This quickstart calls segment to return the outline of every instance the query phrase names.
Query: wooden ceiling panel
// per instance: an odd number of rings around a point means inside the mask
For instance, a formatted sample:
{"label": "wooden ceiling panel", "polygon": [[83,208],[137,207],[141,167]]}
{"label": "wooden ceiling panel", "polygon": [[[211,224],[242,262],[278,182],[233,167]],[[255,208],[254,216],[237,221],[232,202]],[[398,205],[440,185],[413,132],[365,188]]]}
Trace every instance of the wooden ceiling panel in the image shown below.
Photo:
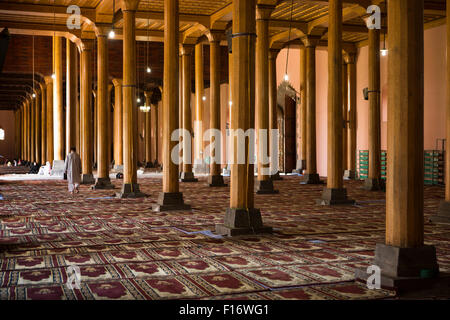
{"label": "wooden ceiling panel", "polygon": [[67,7],[71,5],[78,5],[79,7],[88,8],[96,8],[97,6],[102,0],[18,0],[20,1],[14,0],[1,0],[2,2],[17,3],[27,4],[44,5],[49,5],[62,6]]}
{"label": "wooden ceiling panel", "polygon": [[[231,0],[179,0],[179,9],[181,14],[190,14],[207,15],[211,15],[216,12],[225,7],[233,1]],[[139,6],[139,10],[146,11],[151,11],[164,12],[164,0],[141,0]]]}

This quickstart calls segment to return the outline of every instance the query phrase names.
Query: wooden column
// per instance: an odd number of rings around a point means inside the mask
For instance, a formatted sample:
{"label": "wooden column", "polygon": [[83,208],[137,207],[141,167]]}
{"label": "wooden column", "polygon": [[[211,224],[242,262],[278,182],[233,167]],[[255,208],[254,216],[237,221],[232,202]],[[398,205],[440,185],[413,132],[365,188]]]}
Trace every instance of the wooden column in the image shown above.
{"label": "wooden column", "polygon": [[[181,49],[182,63],[182,103],[183,119],[182,128],[187,131],[192,137],[192,126],[191,101],[191,83],[192,79],[191,75],[192,59],[192,53],[194,49],[193,45],[184,44]],[[183,139],[183,166],[180,178],[180,182],[195,182],[199,181],[195,177],[192,171],[192,140],[188,141]]]}
{"label": "wooden column", "polygon": [[35,120],[36,108],[36,97],[31,97],[30,102],[30,161],[32,162],[36,161],[35,154],[36,149],[35,146],[35,130],[36,124]]}
{"label": "wooden column", "polygon": [[119,171],[123,171],[123,122],[122,85],[122,79],[116,78],[112,80],[115,88],[114,111],[114,165],[114,170]]}
{"label": "wooden column", "polygon": [[44,166],[45,165],[47,161],[47,132],[46,128],[47,116],[46,108],[48,107],[46,106],[47,100],[47,91],[45,81],[44,83],[40,83],[41,95],[41,122],[40,126],[41,130],[41,162]]}
{"label": "wooden column", "polygon": [[[233,103],[231,115],[231,129],[235,131],[239,129],[246,131],[254,126],[255,98],[255,40],[256,26],[255,19],[256,5],[255,0],[234,0],[233,5],[233,31],[232,46],[233,54],[232,91]],[[216,232],[220,234],[233,235],[271,232],[271,228],[263,226],[260,210],[254,208],[253,190],[254,182],[254,172],[253,165],[249,163],[249,157],[254,156],[254,152],[250,154],[249,149],[251,141],[240,139],[232,131],[231,136],[234,152],[234,158],[231,165],[230,208],[227,209],[223,225],[216,225]],[[246,154],[244,163],[238,164],[238,149]]]}
{"label": "wooden column", "polygon": [[[258,141],[258,152],[257,156],[258,162],[258,174],[256,188],[256,194],[270,194],[279,193],[274,188],[270,173],[270,163],[263,164],[264,157],[269,155],[268,151],[270,146],[269,139],[269,91],[269,79],[268,75],[269,69],[268,63],[269,55],[269,19],[274,7],[265,5],[257,5],[256,14],[256,62],[255,66],[256,74],[255,80],[256,86],[255,96],[256,106],[256,137]],[[265,131],[267,140],[264,142],[261,134]]]}
{"label": "wooden column", "polygon": [[[150,111],[145,113],[145,128],[144,133],[145,139],[145,166],[147,167],[151,167],[152,162],[151,143],[151,114],[150,110],[148,110]],[[146,101],[145,105],[147,106],[151,106],[152,91],[145,91],[144,93]]]}
{"label": "wooden column", "polygon": [[[269,49],[268,72],[269,81],[268,85],[269,99],[268,103],[269,107],[268,109],[269,119],[269,129],[270,131],[278,129],[277,112],[277,80],[276,61],[278,54],[280,50],[276,49]],[[277,173],[271,176],[271,180],[277,180],[281,179],[278,172],[279,168],[275,168],[273,163],[271,163],[271,172],[277,171]],[[269,155],[273,156],[269,149]],[[271,149],[270,139],[269,140],[269,145]],[[278,156],[278,153],[274,156]]]}
{"label": "wooden column", "polygon": [[381,178],[381,133],[380,98],[380,30],[376,29],[370,29],[369,32],[369,113],[368,125],[369,163],[368,178],[365,180],[364,189],[371,191],[381,190],[384,183]]}
{"label": "wooden column", "polygon": [[327,174],[328,172],[327,186],[324,190],[322,197],[317,202],[323,205],[346,204],[353,204],[354,201],[348,199],[346,190],[343,186],[343,170],[342,163],[343,155],[342,102],[342,0],[329,0],[329,7],[328,51],[328,150],[327,155],[328,159]]}
{"label": "wooden column", "polygon": [[35,104],[35,140],[34,144],[35,148],[35,161],[39,164],[43,163],[42,162],[41,155],[41,91],[37,89],[36,91]]}
{"label": "wooden column", "polygon": [[98,166],[98,148],[97,129],[97,122],[98,124],[97,115],[98,115],[97,110],[98,110],[97,105],[98,101],[97,96],[97,92],[96,90],[92,90],[93,101],[92,112],[92,118],[91,120],[92,124],[93,144],[93,156],[94,168]]}
{"label": "wooden column", "polygon": [[343,131],[343,148],[342,157],[343,174],[348,168],[347,154],[348,152],[348,95],[348,83],[347,66],[344,58],[343,60],[342,69],[342,111],[343,119],[342,123]]}
{"label": "wooden column", "polygon": [[[399,291],[403,290],[402,285],[406,287],[414,283],[414,288],[420,291],[421,281],[425,285],[430,283],[430,277],[437,276],[439,269],[436,259],[436,250],[434,246],[424,245],[424,132],[424,1],[396,0],[388,0],[389,51],[388,68],[388,154],[386,200],[386,244],[376,244],[374,264],[381,268],[381,285],[387,287],[396,286]],[[357,277],[368,277],[365,268],[357,273]],[[397,281],[405,276],[408,281]]]}
{"label": "wooden column", "polygon": [[62,37],[58,36],[53,36],[53,46],[54,72],[55,76],[53,88],[53,125],[54,147],[54,160],[64,160],[64,131],[63,120],[64,122],[63,113],[63,75],[62,52]]}
{"label": "wooden column", "polygon": [[186,210],[191,209],[189,205],[184,204],[182,193],[179,190],[179,183],[178,178],[179,172],[178,165],[172,161],[171,154],[178,141],[172,141],[171,137],[172,133],[176,130],[179,124],[178,118],[179,104],[179,7],[178,0],[164,0],[164,71],[163,96],[163,189],[158,198],[158,203],[153,207],[153,211],[181,210]]}
{"label": "wooden column", "polygon": [[357,105],[356,101],[357,97],[356,86],[356,52],[350,52],[345,55],[345,59],[347,64],[347,78],[348,84],[349,98],[348,102],[349,104],[347,132],[348,136],[348,147],[347,152],[348,170],[345,171],[344,176],[345,179],[356,179],[356,159],[357,145],[356,147],[357,140],[356,119]]}
{"label": "wooden column", "polygon": [[78,151],[81,155],[81,123],[80,108],[81,110],[80,104],[81,92],[77,89],[81,87],[80,86],[81,66],[80,55],[81,52],[77,46],[75,63],[76,65],[75,69],[77,70],[77,75],[75,78],[75,87],[77,88],[76,93],[76,110],[75,114],[76,124],[76,131],[75,129],[76,137],[76,143],[77,153]]}
{"label": "wooden column", "polygon": [[300,136],[300,144],[297,151],[297,172],[302,174],[306,167],[307,143],[306,135],[307,137],[307,111],[306,96],[307,78],[306,49],[303,45],[300,49],[300,107],[297,112],[297,119],[299,119],[298,124],[297,132]]}
{"label": "wooden column", "polygon": [[322,182],[317,171],[317,160],[316,137],[316,49],[319,39],[318,37],[309,36],[302,39],[306,48],[306,106],[306,168],[302,182],[306,184],[322,184]]}
{"label": "wooden column", "polygon": [[151,119],[152,123],[151,126],[151,130],[152,144],[151,142],[152,152],[154,162],[158,163],[159,147],[159,130],[158,109],[158,102],[155,102],[157,103],[151,105]]}
{"label": "wooden column", "polygon": [[203,153],[203,112],[204,104],[203,106],[204,86],[204,78],[203,71],[204,73],[203,62],[204,64],[203,55],[203,45],[204,44],[200,43],[195,46],[195,98],[196,102],[195,106],[194,131],[194,171],[197,172],[204,173],[203,166],[204,162]]}
{"label": "wooden column", "polygon": [[77,93],[77,79],[76,81],[78,71],[76,67],[76,45],[70,39],[66,39],[66,136],[65,151],[66,155],[69,154],[72,147],[76,147],[76,115]]}
{"label": "wooden column", "polygon": [[29,154],[29,100],[27,97],[24,103],[24,158],[26,161],[30,161]]}
{"label": "wooden column", "polygon": [[109,115],[108,94],[108,42],[107,36],[109,29],[103,26],[97,25],[95,29],[97,40],[97,153],[98,157],[97,162],[97,178],[93,189],[113,189],[114,187],[111,183],[109,176],[109,167],[108,156],[109,144],[108,119]]}
{"label": "wooden column", "polygon": [[47,97],[46,110],[47,114],[46,119],[47,151],[46,160],[53,166],[54,154],[54,147],[53,124],[53,78],[50,76],[45,77],[45,81],[47,89],[46,96]]}
{"label": "wooden column", "polygon": [[[222,138],[222,135],[220,128],[220,85],[221,59],[220,61],[220,42],[223,32],[219,31],[211,31],[209,35],[210,53],[210,124],[209,126],[210,130],[218,130]],[[210,140],[211,144],[215,140],[215,149],[210,151],[215,153],[211,154],[210,171],[208,182],[210,187],[223,187],[227,186],[224,182],[223,177],[221,174],[221,168],[220,163],[222,158],[217,155],[221,154],[222,146],[212,134]],[[212,158],[218,156],[216,161]]]}
{"label": "wooden column", "polygon": [[111,99],[112,95],[112,91],[114,87],[112,83],[108,83],[107,105],[107,144],[107,162],[108,170],[110,170],[112,162],[113,144],[113,137],[114,133],[113,130],[113,120],[114,116],[112,106],[112,101]]}
{"label": "wooden column", "polygon": [[82,171],[82,178],[81,182],[84,184],[93,184],[95,181],[92,173],[93,159],[93,148],[92,139],[93,136],[92,123],[92,53],[94,44],[92,40],[85,39],[81,45],[81,55],[80,60],[81,66],[80,95],[80,117],[81,139],[81,149]]}
{"label": "wooden column", "polygon": [[136,49],[135,20],[136,11],[140,0],[124,0],[123,17],[123,73],[123,125],[124,177],[121,193],[117,195],[123,198],[134,197],[139,197],[146,196],[140,190],[137,179],[138,143],[138,113],[136,105]]}

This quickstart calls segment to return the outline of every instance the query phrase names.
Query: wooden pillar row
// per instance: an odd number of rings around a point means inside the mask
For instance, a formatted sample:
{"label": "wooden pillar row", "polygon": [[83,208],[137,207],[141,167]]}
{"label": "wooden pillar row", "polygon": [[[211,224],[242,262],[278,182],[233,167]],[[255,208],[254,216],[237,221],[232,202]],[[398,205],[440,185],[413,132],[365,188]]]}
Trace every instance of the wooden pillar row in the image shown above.
{"label": "wooden pillar row", "polygon": [[119,171],[123,170],[123,112],[122,83],[122,79],[115,78],[113,81],[115,91],[114,106],[114,160],[114,170]]}
{"label": "wooden pillar row", "polygon": [[53,166],[54,154],[54,150],[53,115],[53,78],[50,76],[46,76],[45,80],[47,92],[46,93],[47,100],[46,105],[46,111],[47,115],[46,117],[46,121],[47,151],[46,160]]}
{"label": "wooden pillar row", "polygon": [[347,158],[348,164],[347,169],[344,174],[344,179],[356,179],[357,175],[356,172],[357,132],[357,114],[356,77],[356,52],[350,52],[345,55],[345,59],[347,64],[347,72],[348,90],[349,96],[348,103],[349,103],[347,132],[348,136],[348,141]]}
{"label": "wooden pillar row", "polygon": [[41,125],[40,123],[41,131],[41,161],[43,165],[45,165],[47,161],[47,152],[46,154],[47,146],[47,132],[46,128],[47,118],[46,106],[47,100],[47,91],[45,81],[44,83],[40,83],[41,95]]}
{"label": "wooden pillar row", "polygon": [[35,105],[35,122],[34,126],[35,132],[35,139],[34,146],[35,160],[38,164],[42,164],[41,153],[41,92],[40,90],[36,90]]}
{"label": "wooden pillar row", "polygon": [[53,125],[54,153],[53,160],[64,160],[64,131],[63,120],[64,122],[63,113],[63,76],[62,53],[62,37],[58,36],[53,36],[53,48],[54,70],[53,70],[55,77],[53,83]]}
{"label": "wooden pillar row", "polygon": [[65,151],[66,155],[69,154],[72,147],[76,147],[76,115],[77,93],[78,90],[77,85],[77,80],[76,80],[78,71],[76,67],[77,49],[75,44],[70,39],[66,39],[66,134]]}

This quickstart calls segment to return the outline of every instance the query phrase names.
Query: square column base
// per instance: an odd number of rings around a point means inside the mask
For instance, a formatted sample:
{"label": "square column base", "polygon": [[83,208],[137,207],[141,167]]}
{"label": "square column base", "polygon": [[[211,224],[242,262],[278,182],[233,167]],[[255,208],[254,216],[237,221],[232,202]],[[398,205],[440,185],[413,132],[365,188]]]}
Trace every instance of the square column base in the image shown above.
{"label": "square column base", "polygon": [[442,201],[440,204],[438,212],[438,214],[430,218],[430,221],[434,222],[443,223],[450,223],[450,202],[448,201]]}
{"label": "square column base", "polygon": [[225,215],[224,224],[216,225],[216,233],[220,235],[232,236],[245,235],[255,234],[272,233],[272,227],[266,226],[263,225],[261,214],[259,209],[246,209],[228,208]]}
{"label": "square column base", "polygon": [[82,174],[81,179],[81,184],[95,184],[95,180],[93,174]]}
{"label": "square column base", "polygon": [[[439,268],[436,257],[436,250],[434,246],[425,246],[414,248],[403,248],[391,246],[383,244],[376,244],[375,258],[372,264],[381,268],[381,287],[388,288],[394,288],[398,291],[402,292],[410,290],[416,290],[433,283],[439,275]],[[357,281],[367,281],[368,277],[372,275],[367,273],[367,270],[361,269],[356,269],[355,276]]]}
{"label": "square column base", "polygon": [[182,182],[198,182],[198,179],[196,179],[193,172],[181,172],[179,181]]}
{"label": "square column base", "polygon": [[277,194],[280,192],[279,191],[274,189],[273,182],[272,180],[257,180],[255,187],[256,189],[256,193],[259,194]]}
{"label": "square column base", "polygon": [[305,174],[302,179],[301,182],[301,184],[312,184],[310,185],[319,184],[324,184],[324,182],[320,180],[320,178],[319,174],[315,173],[313,174]]}
{"label": "square column base", "polygon": [[224,183],[224,180],[222,175],[214,175],[208,177],[208,182],[210,187],[227,187],[228,185]]}
{"label": "square column base", "polygon": [[161,192],[158,197],[157,204],[153,205],[152,210],[155,212],[187,210],[191,210],[191,206],[184,203],[183,196],[182,192],[175,192],[171,193],[165,192]]}
{"label": "square column base", "polygon": [[345,188],[339,189],[335,189],[325,188],[323,191],[321,199],[317,199],[316,202],[319,205],[351,205],[355,204],[355,201],[347,198],[347,191]]}
{"label": "square column base", "polygon": [[384,190],[385,186],[385,182],[381,178],[377,179],[376,179],[369,178],[365,180],[363,188],[364,189],[368,191],[380,191]]}
{"label": "square column base", "polygon": [[137,184],[123,184],[121,192],[120,192],[115,195],[119,198],[137,198],[146,197],[147,195],[143,193],[140,192],[139,184],[135,183]]}
{"label": "square column base", "polygon": [[280,181],[284,179],[281,177],[279,172],[278,172],[276,173],[275,174],[270,176],[270,179],[273,181]]}
{"label": "square column base", "polygon": [[344,179],[347,180],[356,180],[357,176],[356,171],[350,170],[345,170],[344,175]]}
{"label": "square column base", "polygon": [[115,188],[113,184],[111,182],[109,177],[107,178],[97,178],[95,185],[91,187],[92,190],[109,189],[113,189]]}

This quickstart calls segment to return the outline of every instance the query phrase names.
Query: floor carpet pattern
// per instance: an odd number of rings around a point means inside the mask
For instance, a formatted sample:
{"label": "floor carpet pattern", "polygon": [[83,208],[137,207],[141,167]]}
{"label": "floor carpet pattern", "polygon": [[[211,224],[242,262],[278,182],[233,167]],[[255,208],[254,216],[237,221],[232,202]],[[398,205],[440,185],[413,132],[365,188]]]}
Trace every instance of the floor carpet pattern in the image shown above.
{"label": "floor carpet pattern", "polygon": [[[385,196],[383,192],[368,192],[361,189],[363,182],[345,181],[349,197],[356,200],[356,205],[329,207],[316,205],[314,200],[320,197],[323,186],[300,185],[298,176],[287,176],[274,184],[281,193],[274,195],[255,195],[256,207],[261,209],[264,223],[274,228],[274,234],[225,238],[214,234],[215,225],[223,222],[224,214],[229,202],[229,188],[210,189],[203,177],[198,183],[181,183],[180,187],[186,202],[192,205],[192,210],[161,213],[153,213],[151,209],[161,189],[161,178],[145,178],[139,180],[141,190],[149,197],[138,199],[116,199],[112,190],[90,190],[89,186],[81,186],[81,193],[74,196],[68,195],[65,181],[28,181],[0,182],[0,191],[4,198],[0,202],[0,299],[73,299],[82,300],[105,299],[231,299],[267,300],[292,299],[309,300],[396,299],[395,292],[386,290],[370,290],[364,285],[354,281],[354,269],[367,267],[373,257],[376,243],[384,242]],[[436,245],[440,270],[448,272],[450,265],[450,225],[428,223],[429,216],[435,214],[444,194],[443,187],[425,186],[425,243]],[[79,267],[81,278],[79,289],[66,286],[74,265]],[[121,180],[113,180],[118,191]]]}

